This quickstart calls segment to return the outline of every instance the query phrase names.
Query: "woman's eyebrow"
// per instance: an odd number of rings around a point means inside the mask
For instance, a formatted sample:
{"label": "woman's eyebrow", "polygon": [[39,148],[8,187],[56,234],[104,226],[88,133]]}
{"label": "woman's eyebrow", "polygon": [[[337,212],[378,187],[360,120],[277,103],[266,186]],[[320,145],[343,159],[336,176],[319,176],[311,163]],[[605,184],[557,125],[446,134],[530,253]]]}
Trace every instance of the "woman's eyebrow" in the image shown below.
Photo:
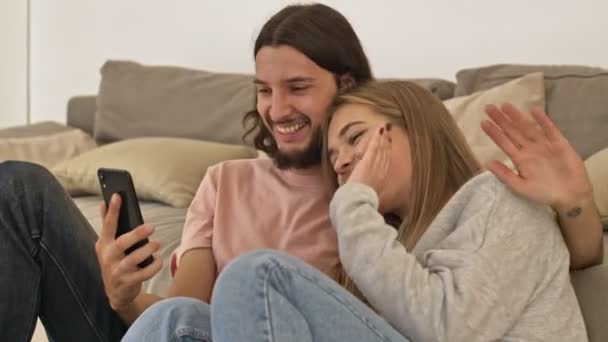
{"label": "woman's eyebrow", "polygon": [[363,124],[365,122],[361,121],[353,121],[344,126],[339,132],[338,136],[341,137],[343,137],[349,129],[357,125]]}

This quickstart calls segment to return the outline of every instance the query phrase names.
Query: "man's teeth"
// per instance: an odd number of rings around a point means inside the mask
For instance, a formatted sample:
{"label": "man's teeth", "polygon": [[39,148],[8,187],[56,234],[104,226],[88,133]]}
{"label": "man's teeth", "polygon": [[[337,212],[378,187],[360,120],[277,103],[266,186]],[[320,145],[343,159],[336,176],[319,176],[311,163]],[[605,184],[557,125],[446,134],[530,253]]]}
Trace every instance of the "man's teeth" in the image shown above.
{"label": "man's teeth", "polygon": [[301,123],[275,125],[276,130],[280,133],[283,134],[291,134],[296,132],[306,126],[306,122],[299,122]]}

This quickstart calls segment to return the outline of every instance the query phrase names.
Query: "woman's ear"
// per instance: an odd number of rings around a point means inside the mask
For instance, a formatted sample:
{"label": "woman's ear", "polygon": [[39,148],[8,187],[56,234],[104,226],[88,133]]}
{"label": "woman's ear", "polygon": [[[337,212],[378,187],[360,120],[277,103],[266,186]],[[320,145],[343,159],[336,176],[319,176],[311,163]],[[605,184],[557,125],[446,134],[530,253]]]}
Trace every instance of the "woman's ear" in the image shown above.
{"label": "woman's ear", "polygon": [[356,83],[354,79],[350,73],[347,73],[340,76],[338,82],[339,87],[339,91],[342,93],[347,91],[352,88],[356,85]]}

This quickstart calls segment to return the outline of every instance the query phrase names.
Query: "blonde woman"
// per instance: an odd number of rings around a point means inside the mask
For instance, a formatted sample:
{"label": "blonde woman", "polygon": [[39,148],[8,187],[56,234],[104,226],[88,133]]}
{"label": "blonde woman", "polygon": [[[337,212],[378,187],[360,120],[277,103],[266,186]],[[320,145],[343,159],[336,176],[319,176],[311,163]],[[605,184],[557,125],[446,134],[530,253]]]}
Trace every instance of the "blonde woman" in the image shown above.
{"label": "blonde woman", "polygon": [[[514,194],[490,172],[482,172],[458,128],[441,102],[425,90],[411,83],[383,82],[367,84],[339,98],[331,114],[325,136],[326,164],[340,186],[333,198],[330,208],[331,218],[338,235],[340,257],[347,275],[342,285],[357,290],[371,308],[315,269],[289,256],[271,251],[259,251],[243,256],[227,267],[219,277],[212,300],[212,328],[214,341],[544,341],[583,341],[587,339],[582,317],[569,277],[569,254],[552,212]],[[386,223],[388,214],[402,219],[394,227]]]}

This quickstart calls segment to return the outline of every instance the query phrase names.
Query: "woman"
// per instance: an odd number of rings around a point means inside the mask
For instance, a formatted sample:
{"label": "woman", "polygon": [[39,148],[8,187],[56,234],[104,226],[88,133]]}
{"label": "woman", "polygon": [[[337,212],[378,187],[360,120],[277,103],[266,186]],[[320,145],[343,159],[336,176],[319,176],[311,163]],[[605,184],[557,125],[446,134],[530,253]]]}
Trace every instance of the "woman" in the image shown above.
{"label": "woman", "polygon": [[[555,341],[581,341],[586,339],[583,321],[569,278],[569,255],[554,219],[548,211],[515,195],[490,173],[482,173],[462,135],[442,103],[426,91],[410,83],[385,82],[368,84],[339,99],[330,121],[326,136],[327,163],[335,173],[340,186],[331,203],[331,219],[337,231],[341,258],[345,270],[374,310],[392,325],[387,328],[378,316],[310,268],[286,256],[270,252],[258,253],[238,260],[220,276],[213,299],[212,325],[215,341],[264,340],[264,333],[276,339],[327,341],[377,334],[372,340],[450,341],[538,340]],[[396,230],[385,223],[384,213],[404,218]],[[244,288],[251,288],[248,295],[234,293],[230,284],[237,281]],[[238,318],[256,314],[261,318],[248,321]],[[348,330],[347,337],[336,334]]]}
{"label": "woman", "polygon": [[[214,341],[351,341],[471,341],[522,340],[585,341],[586,335],[579,307],[569,279],[569,254],[553,216],[549,211],[514,194],[490,173],[483,173],[447,110],[433,95],[409,82],[368,83],[338,99],[325,131],[326,167],[340,186],[331,203],[331,219],[337,230],[341,259],[348,277],[342,277],[342,285],[358,294],[371,308],[317,270],[289,256],[270,251],[258,251],[238,258],[219,275],[214,291],[211,309],[211,326],[196,325],[196,314],[190,313],[188,322],[174,318],[195,305],[187,299],[175,299],[171,310],[156,311],[155,324],[167,332],[175,339],[204,340],[212,335]],[[402,218],[395,228],[385,223],[385,217]],[[168,328],[167,321],[177,324]]]}

